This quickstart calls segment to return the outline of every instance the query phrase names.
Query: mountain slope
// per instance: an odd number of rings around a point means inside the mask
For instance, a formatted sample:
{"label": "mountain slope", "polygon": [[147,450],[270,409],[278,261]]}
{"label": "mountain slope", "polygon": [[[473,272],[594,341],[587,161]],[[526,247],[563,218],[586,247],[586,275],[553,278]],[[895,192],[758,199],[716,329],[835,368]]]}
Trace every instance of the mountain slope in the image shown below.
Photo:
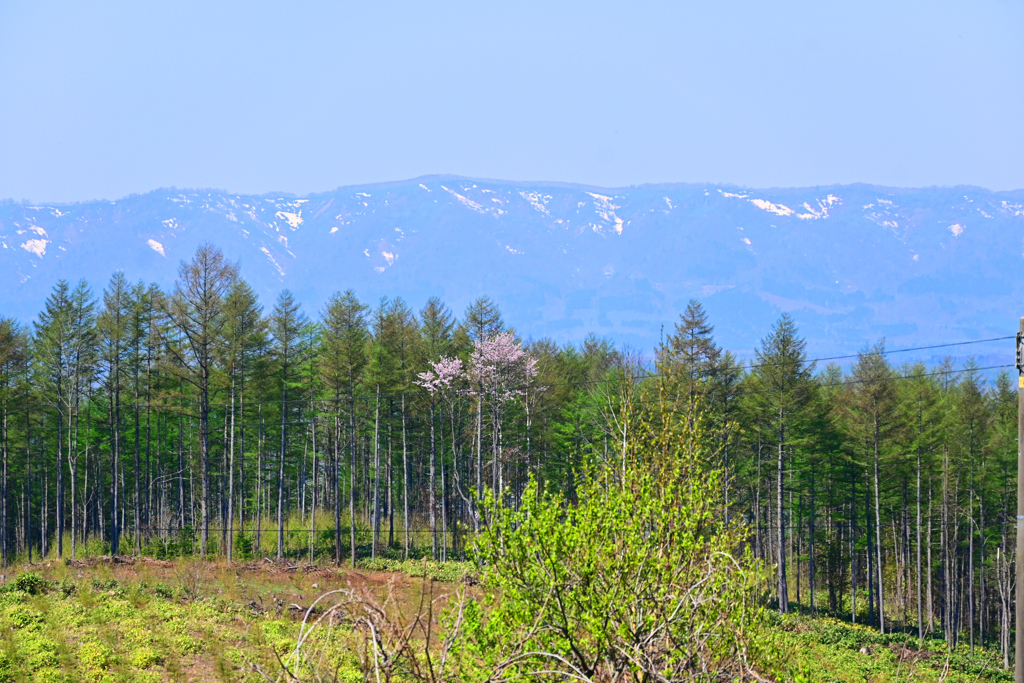
{"label": "mountain slope", "polygon": [[[439,176],[296,197],[281,195],[249,196],[213,191],[160,190],[116,201],[48,206],[0,204],[0,314],[34,319],[56,278],[85,279],[99,292],[114,270],[170,288],[180,261],[189,259],[199,243],[214,242],[235,260],[269,307],[280,288],[288,287],[313,312],[335,291],[352,287],[364,301],[400,295],[417,307],[436,293],[459,313],[470,300],[486,293],[499,302],[508,320],[524,335],[577,341],[591,331],[646,350],[670,327],[690,296],[705,301],[722,344],[742,352],[752,349],[781,311],[791,311],[815,354],[849,353],[885,335],[891,347],[1011,335],[1024,308],[1024,285],[1016,274],[1024,263],[1024,192],[997,193],[977,188],[896,189],[859,185],[818,188],[748,190],[712,185],[666,185],[607,190],[568,185],[475,180]],[[979,354],[1003,354],[1001,345],[977,348]]]}

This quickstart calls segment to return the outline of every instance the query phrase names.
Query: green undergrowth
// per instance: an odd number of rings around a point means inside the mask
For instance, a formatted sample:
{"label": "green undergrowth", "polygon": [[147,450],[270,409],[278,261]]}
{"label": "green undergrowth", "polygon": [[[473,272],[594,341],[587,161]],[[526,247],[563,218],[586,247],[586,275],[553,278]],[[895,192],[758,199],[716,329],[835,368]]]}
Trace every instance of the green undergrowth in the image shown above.
{"label": "green undergrowth", "polygon": [[[0,683],[27,681],[69,682],[263,681],[255,667],[273,675],[280,671],[278,656],[286,658],[296,644],[302,613],[290,608],[293,601],[307,607],[323,591],[348,584],[344,572],[335,577],[310,573],[245,574],[232,565],[194,564],[163,568],[162,573],[118,570],[106,564],[78,570],[61,565],[18,574],[0,586]],[[978,648],[972,657],[964,645],[950,652],[942,640],[930,639],[919,649],[915,638],[902,633],[880,635],[876,630],[826,617],[793,615],[768,618],[772,646],[756,667],[764,679],[800,683],[1011,682],[1012,671],[1003,671],[997,651]],[[377,559],[360,564],[360,571],[387,572],[448,582],[464,581],[472,573],[469,564]],[[316,633],[319,650],[331,659],[339,681],[360,681],[365,679],[345,631]]]}
{"label": "green undergrowth", "polygon": [[904,633],[880,634],[877,630],[827,617],[812,617],[804,615],[788,615],[784,617],[773,616],[769,626],[773,634],[777,678],[802,683],[855,683],[940,682],[1014,681],[1012,669],[1002,670],[998,650],[976,647],[973,657],[965,644],[950,651],[943,640],[927,639],[921,648],[915,636]]}
{"label": "green undergrowth", "polygon": [[[0,682],[36,681],[69,682],[247,681],[263,680],[253,666],[272,672],[279,670],[275,654],[284,656],[294,647],[300,622],[291,611],[268,598],[269,608],[218,596],[224,589],[209,583],[210,595],[185,597],[186,591],[163,583],[151,584],[144,580],[120,581],[99,576],[48,580],[36,573],[25,573],[0,587]],[[333,649],[342,670],[359,676],[357,663],[345,653],[340,639]]]}
{"label": "green undergrowth", "polygon": [[426,560],[401,560],[378,558],[373,560],[366,560],[359,563],[358,567],[371,571],[398,572],[417,578],[423,577],[442,582],[453,583],[464,580],[468,576],[472,576],[474,567],[470,562],[437,562]]}

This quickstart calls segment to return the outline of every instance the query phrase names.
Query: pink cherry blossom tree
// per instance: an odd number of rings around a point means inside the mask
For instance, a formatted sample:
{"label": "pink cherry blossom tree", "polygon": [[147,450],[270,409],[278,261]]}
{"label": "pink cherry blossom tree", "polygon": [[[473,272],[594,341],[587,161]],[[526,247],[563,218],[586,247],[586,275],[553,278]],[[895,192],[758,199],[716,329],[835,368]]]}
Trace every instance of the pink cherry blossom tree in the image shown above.
{"label": "pink cherry blossom tree", "polygon": [[537,374],[536,360],[516,341],[513,332],[501,332],[476,343],[470,357],[468,373],[481,399],[478,403],[478,495],[481,495],[479,481],[483,467],[480,443],[482,439],[482,408],[484,400],[488,404],[492,426],[492,487],[495,497],[500,500],[504,486],[503,473],[499,457],[502,450],[502,428],[504,413],[509,403],[526,394],[529,383]]}
{"label": "pink cherry blossom tree", "polygon": [[[455,489],[471,510],[474,510],[472,500],[464,494],[459,478],[458,453],[456,442],[456,424],[455,417],[458,411],[458,403],[466,393],[466,376],[461,359],[443,356],[438,361],[430,363],[431,370],[419,374],[416,383],[428,391],[431,397],[430,408],[431,441],[430,460],[430,481],[434,482],[436,462],[435,413],[435,399],[439,397],[448,410],[449,415]],[[432,484],[429,493],[430,520],[434,557],[437,557],[436,501],[434,488]],[[441,529],[443,534],[447,528],[446,509],[442,501],[441,509],[442,517]],[[441,472],[441,489],[445,490],[445,471],[442,461]],[[447,545],[446,539],[442,538],[442,561]],[[441,432],[442,449],[444,440],[444,426],[442,415]],[[477,518],[474,511],[474,523],[478,530]]]}

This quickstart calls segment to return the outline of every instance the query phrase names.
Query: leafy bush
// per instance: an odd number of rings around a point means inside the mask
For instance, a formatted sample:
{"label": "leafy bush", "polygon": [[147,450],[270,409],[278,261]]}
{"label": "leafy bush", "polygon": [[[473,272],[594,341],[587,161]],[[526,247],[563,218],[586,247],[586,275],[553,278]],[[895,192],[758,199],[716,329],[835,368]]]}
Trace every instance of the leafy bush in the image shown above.
{"label": "leafy bush", "polygon": [[460,660],[475,663],[463,676],[474,678],[473,670],[509,681],[542,671],[580,680],[711,680],[747,676],[752,669],[752,657],[765,647],[757,588],[761,567],[748,555],[736,557],[735,549],[743,546],[745,530],[722,521],[719,474],[711,467],[698,416],[680,419],[669,403],[654,395],[655,411],[645,415],[631,414],[631,436],[615,465],[601,467],[578,489],[576,504],[556,494],[539,495],[534,483],[527,488],[518,511],[489,497],[484,504],[488,520],[473,550],[485,582],[501,600],[470,604],[448,622],[450,632],[460,625],[466,636]]}
{"label": "leafy bush", "polygon": [[92,579],[92,590],[101,592],[110,591],[118,591],[118,583],[117,579],[109,579],[105,581],[98,579]]}
{"label": "leafy bush", "polygon": [[131,654],[130,659],[132,666],[141,669],[146,669],[162,662],[163,658],[150,646],[143,646],[135,649]]}
{"label": "leafy bush", "polygon": [[372,571],[401,572],[413,577],[425,577],[436,581],[452,583],[462,580],[473,567],[470,563],[460,562],[436,562],[428,560],[400,560],[384,558],[370,559],[358,563],[361,568]]}
{"label": "leafy bush", "polygon": [[19,575],[14,582],[15,589],[26,593],[30,595],[38,595],[48,592],[51,583],[35,572],[28,572]]}

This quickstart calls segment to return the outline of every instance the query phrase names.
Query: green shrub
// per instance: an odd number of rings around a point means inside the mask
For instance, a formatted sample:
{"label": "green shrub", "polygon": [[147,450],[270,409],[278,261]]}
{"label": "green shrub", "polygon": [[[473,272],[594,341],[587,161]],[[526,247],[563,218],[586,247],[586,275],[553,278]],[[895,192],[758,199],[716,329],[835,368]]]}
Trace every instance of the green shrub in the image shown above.
{"label": "green shrub", "polygon": [[27,572],[19,575],[15,580],[14,585],[16,590],[22,591],[30,595],[39,595],[48,591],[51,583],[35,572]]}
{"label": "green shrub", "polygon": [[89,640],[81,643],[78,650],[78,659],[82,667],[88,671],[101,671],[107,668],[111,662],[112,652],[108,646],[100,642]]}
{"label": "green shrub", "polygon": [[143,646],[134,649],[130,655],[130,663],[135,667],[141,669],[146,669],[150,667],[161,663],[163,659],[151,646]]}
{"label": "green shrub", "polygon": [[722,521],[719,478],[699,433],[699,418],[693,432],[669,410],[633,422],[634,438],[615,467],[600,469],[579,488],[575,504],[556,494],[539,495],[535,482],[526,487],[519,510],[485,499],[486,523],[472,551],[485,583],[501,601],[470,602],[463,614],[467,640],[461,647],[461,662],[473,661],[475,671],[492,671],[506,679],[526,678],[531,671],[544,670],[568,678],[615,679],[672,680],[746,677],[752,658],[766,648],[758,588],[762,569],[749,555],[735,556],[735,549],[744,546],[745,530]]}
{"label": "green shrub", "polygon": [[119,586],[118,581],[112,578],[106,580],[102,580],[97,578],[93,578],[91,583],[93,590],[100,592],[119,591]]}
{"label": "green shrub", "polygon": [[43,613],[24,604],[19,604],[6,609],[4,616],[15,628],[24,629],[43,624],[44,620]]}

